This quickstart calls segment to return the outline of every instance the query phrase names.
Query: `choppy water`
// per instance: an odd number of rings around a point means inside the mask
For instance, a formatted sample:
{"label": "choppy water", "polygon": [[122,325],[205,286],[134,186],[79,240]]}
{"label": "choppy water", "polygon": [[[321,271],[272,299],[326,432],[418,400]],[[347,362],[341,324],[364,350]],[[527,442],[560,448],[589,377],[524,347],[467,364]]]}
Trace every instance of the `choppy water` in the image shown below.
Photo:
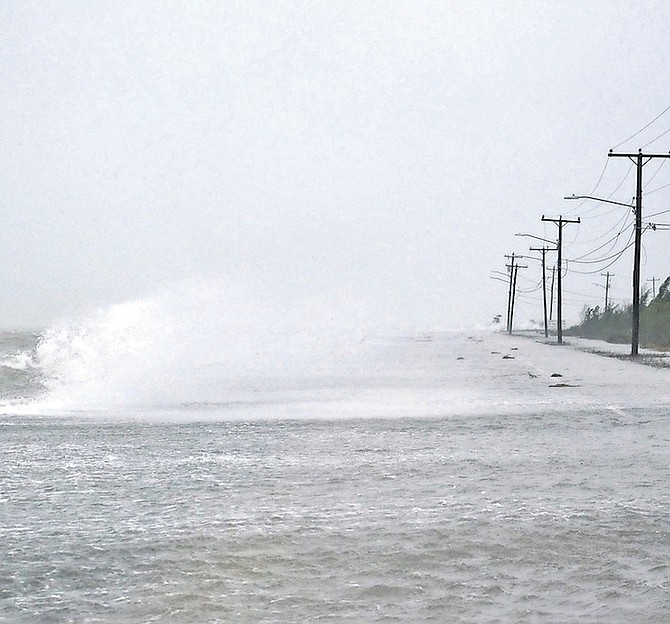
{"label": "choppy water", "polygon": [[[9,622],[663,622],[670,612],[669,426],[667,406],[641,397],[611,405],[593,388],[568,388],[558,399],[538,369],[527,370],[522,345],[513,360],[503,361],[496,350],[505,338],[439,337],[375,342],[366,356],[343,361],[329,374],[284,380],[259,389],[259,377],[228,402],[222,394],[194,395],[191,402],[153,408],[114,404],[107,410],[47,408],[45,379],[37,361],[27,367],[0,422],[0,622]],[[30,353],[30,337],[14,337],[22,342],[14,362]],[[15,398],[20,385],[32,388],[19,404]]]}

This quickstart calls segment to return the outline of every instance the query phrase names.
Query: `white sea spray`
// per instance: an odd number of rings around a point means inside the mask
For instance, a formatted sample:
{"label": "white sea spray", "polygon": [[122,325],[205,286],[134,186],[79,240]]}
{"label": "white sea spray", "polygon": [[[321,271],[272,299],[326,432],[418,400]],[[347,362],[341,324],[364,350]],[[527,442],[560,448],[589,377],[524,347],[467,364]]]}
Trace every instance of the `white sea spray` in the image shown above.
{"label": "white sea spray", "polygon": [[356,317],[341,318],[317,299],[283,304],[271,303],[220,283],[199,280],[170,287],[151,297],[99,309],[81,317],[57,323],[45,331],[37,345],[35,357],[44,376],[50,405],[80,409],[224,401],[228,392],[271,381],[284,383],[332,368],[333,361],[354,352],[367,334]]}

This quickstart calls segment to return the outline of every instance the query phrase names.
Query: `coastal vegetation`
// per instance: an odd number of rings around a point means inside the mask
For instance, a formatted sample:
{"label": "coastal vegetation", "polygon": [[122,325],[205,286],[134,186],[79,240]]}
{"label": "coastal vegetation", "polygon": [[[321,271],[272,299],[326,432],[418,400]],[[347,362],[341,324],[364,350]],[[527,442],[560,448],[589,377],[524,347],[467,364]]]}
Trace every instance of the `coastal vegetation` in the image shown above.
{"label": "coastal vegetation", "polygon": [[[606,309],[599,306],[585,308],[582,315],[582,322],[566,330],[567,335],[603,340],[614,343],[627,343],[631,340],[632,305],[608,305]],[[640,301],[640,344],[645,347],[665,349],[670,349],[670,276],[661,285],[656,296],[652,298],[650,290],[643,291]]]}

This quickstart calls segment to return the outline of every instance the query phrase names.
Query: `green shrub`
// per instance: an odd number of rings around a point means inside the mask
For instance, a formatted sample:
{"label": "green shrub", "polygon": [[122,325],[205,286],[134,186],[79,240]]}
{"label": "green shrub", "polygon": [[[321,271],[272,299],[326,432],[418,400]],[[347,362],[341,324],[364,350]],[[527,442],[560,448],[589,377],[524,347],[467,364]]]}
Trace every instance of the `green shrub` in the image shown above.
{"label": "green shrub", "polygon": [[[632,305],[608,307],[605,311],[598,306],[592,307],[586,306],[582,314],[582,322],[566,330],[567,335],[603,340],[615,343],[626,343],[631,340],[632,322]],[[648,290],[641,294],[640,303],[640,344],[644,346],[670,349],[670,277],[668,277],[659,288],[658,295],[650,301],[650,294]]]}

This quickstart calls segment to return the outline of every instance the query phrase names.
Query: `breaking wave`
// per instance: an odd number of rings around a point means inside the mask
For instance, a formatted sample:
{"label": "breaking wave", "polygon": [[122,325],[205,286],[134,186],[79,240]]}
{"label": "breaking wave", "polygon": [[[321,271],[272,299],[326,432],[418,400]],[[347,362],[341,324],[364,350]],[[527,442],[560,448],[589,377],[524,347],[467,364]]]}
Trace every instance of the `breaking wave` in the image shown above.
{"label": "breaking wave", "polygon": [[366,334],[355,315],[338,313],[317,300],[288,303],[267,302],[257,297],[241,295],[239,291],[220,283],[202,281],[172,287],[154,296],[99,309],[78,318],[56,323],[40,335],[33,349],[18,352],[5,360],[5,366],[34,371],[31,378],[41,389],[39,402],[30,397],[30,406],[50,410],[101,410],[138,406],[158,406],[229,401],[251,391],[277,389],[332,369],[333,362],[345,352],[349,357]]}

